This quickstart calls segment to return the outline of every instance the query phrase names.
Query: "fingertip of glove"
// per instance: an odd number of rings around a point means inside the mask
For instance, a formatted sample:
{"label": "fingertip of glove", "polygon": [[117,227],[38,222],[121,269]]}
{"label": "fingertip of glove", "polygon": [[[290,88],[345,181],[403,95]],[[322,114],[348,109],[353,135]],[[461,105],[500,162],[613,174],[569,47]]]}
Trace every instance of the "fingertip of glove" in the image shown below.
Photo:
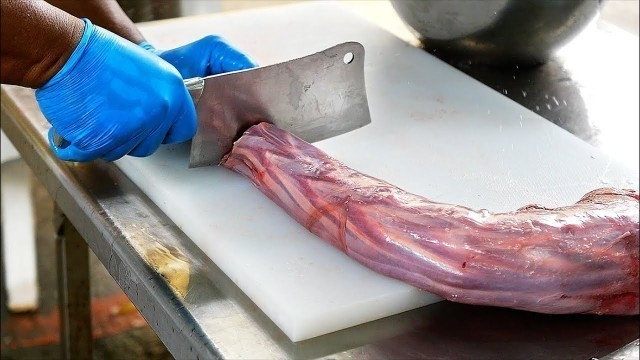
{"label": "fingertip of glove", "polygon": [[257,64],[243,54],[236,54],[236,56],[230,56],[223,58],[220,64],[212,68],[211,70],[213,74],[230,72],[244,70],[253,68],[257,67]]}
{"label": "fingertip of glove", "polygon": [[259,66],[257,63],[247,56],[245,55],[243,59],[241,59],[238,61],[238,65],[240,68],[239,70],[254,68]]}
{"label": "fingertip of glove", "polygon": [[257,63],[252,60],[244,53],[234,46],[228,43],[223,39],[218,40],[218,46],[213,49],[212,50],[210,62],[210,69],[212,74],[228,72],[248,69],[256,67]]}
{"label": "fingertip of glove", "polygon": [[62,138],[52,126],[48,133],[48,138],[50,147],[56,156],[63,161],[80,162],[86,162],[93,161],[99,157],[94,152],[86,151],[79,149],[72,143]]}
{"label": "fingertip of glove", "polygon": [[53,151],[58,158],[64,161],[79,162],[88,162],[97,159],[97,157],[90,153],[81,150],[72,145],[65,148],[56,147],[52,144],[50,144]]}

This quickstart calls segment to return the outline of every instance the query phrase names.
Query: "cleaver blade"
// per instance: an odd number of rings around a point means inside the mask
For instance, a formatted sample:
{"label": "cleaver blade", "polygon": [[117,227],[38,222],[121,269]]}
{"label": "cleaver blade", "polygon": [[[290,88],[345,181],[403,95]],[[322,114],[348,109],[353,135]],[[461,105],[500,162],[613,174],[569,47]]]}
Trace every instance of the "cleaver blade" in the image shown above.
{"label": "cleaver blade", "polygon": [[371,122],[364,81],[364,47],[356,42],[347,42],[304,57],[276,64],[201,78],[187,79],[185,83],[195,103],[198,122],[197,131],[191,142],[189,168],[218,165],[224,155],[231,151],[234,142],[250,126],[266,121],[290,132],[308,142],[314,142],[338,135],[365,126]]}

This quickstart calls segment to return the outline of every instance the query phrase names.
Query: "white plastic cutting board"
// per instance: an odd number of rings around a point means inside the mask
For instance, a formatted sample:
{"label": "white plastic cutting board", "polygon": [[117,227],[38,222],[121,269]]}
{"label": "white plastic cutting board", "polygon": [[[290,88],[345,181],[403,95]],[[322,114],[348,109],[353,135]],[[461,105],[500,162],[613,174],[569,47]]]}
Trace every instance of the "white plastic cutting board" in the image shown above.
{"label": "white plastic cutting board", "polygon": [[[588,191],[604,185],[638,188],[638,175],[606,157],[594,148],[487,87],[422,51],[411,46],[335,4],[312,3],[156,23],[142,28],[148,40],[160,47],[168,48],[191,41],[208,34],[222,34],[232,43],[251,54],[260,63],[266,65],[309,54],[346,41],[360,41],[366,49],[365,75],[372,120],[372,125],[316,144],[320,148],[354,168],[435,200],[500,211],[511,210],[532,202],[552,206],[573,203]],[[437,301],[436,297],[370,271],[308,232],[253,187],[248,180],[225,169],[214,167],[188,170],[188,145],[165,147],[151,157],[142,159],[126,157],[116,164],[295,342],[404,311]]]}

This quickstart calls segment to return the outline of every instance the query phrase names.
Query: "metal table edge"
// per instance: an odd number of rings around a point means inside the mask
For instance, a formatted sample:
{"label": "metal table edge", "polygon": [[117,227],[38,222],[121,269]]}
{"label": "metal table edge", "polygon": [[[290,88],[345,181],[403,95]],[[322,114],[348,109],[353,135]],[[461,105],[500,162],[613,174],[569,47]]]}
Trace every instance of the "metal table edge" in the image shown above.
{"label": "metal table edge", "polygon": [[[65,215],[74,225],[93,251],[164,344],[176,358],[181,358],[190,353],[203,358],[221,358],[222,356],[212,343],[204,341],[207,337],[187,311],[179,311],[183,308],[164,278],[145,263],[139,254],[125,241],[118,241],[127,237],[106,218],[90,214],[103,211],[96,202],[79,187],[72,184],[74,177],[69,164],[57,159],[49,147],[21,109],[16,107],[3,86],[2,93],[2,111],[8,115],[2,125],[2,129],[14,145],[37,179],[41,182]],[[158,305],[166,309],[168,314],[176,314],[170,317],[172,328],[180,331],[169,332],[152,320],[155,309],[144,302],[145,297],[153,297]],[[112,251],[108,259],[97,250],[97,236],[110,244]],[[118,272],[123,270],[120,264],[126,265],[124,269],[130,269],[137,286],[132,287]],[[107,164],[115,171],[120,171],[114,164]],[[134,185],[140,196],[146,197],[138,187]],[[170,296],[159,296],[160,292]],[[167,217],[162,213],[157,215]]]}

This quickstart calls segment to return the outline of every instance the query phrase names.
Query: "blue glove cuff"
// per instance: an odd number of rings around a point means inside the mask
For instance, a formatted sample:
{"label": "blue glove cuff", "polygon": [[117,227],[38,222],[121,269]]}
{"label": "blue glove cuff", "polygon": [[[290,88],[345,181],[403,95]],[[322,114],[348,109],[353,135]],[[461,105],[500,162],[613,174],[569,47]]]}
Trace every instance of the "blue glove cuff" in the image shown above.
{"label": "blue glove cuff", "polygon": [[54,85],[61,80],[65,78],[67,74],[73,70],[77,63],[81,58],[87,46],[89,39],[91,35],[94,31],[95,27],[89,19],[83,18],[85,25],[84,29],[83,34],[78,44],[67,61],[66,62],[56,75],[55,75],[44,84],[40,89],[45,89]]}

